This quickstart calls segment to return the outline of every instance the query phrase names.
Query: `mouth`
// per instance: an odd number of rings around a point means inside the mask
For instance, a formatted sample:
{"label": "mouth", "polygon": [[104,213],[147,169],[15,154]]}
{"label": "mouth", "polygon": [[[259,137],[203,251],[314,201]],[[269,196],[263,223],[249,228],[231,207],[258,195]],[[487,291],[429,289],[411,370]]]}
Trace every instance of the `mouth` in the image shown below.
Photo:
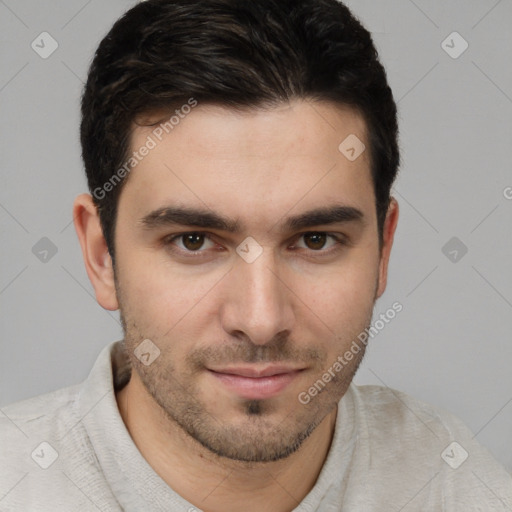
{"label": "mouth", "polygon": [[284,391],[285,389],[305,369],[284,366],[270,365],[271,366],[259,367],[252,366],[208,369],[208,372],[226,389],[242,398],[255,400],[256,399],[266,399],[277,395]]}

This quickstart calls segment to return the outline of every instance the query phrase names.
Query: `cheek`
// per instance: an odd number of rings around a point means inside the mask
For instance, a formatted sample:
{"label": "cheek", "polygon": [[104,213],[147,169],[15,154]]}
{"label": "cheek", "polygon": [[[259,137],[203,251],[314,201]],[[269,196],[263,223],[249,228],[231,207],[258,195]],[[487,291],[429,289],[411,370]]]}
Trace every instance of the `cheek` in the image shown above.
{"label": "cheek", "polygon": [[296,279],[294,290],[304,303],[312,309],[321,319],[325,319],[326,323],[333,326],[340,323],[349,324],[357,323],[362,317],[366,318],[369,309],[373,307],[375,297],[378,275],[378,259],[354,254],[350,259],[336,267],[332,267],[321,272],[302,275]]}
{"label": "cheek", "polygon": [[362,287],[359,283],[349,283],[345,281],[337,283],[332,279],[326,287],[309,300],[303,301],[306,305],[304,318],[310,318],[309,323],[313,323],[330,339],[334,333],[344,338],[361,330],[365,327],[373,307],[375,285]]}
{"label": "cheek", "polygon": [[144,257],[139,258],[133,257],[124,259],[119,270],[119,284],[122,300],[121,306],[144,332],[157,338],[162,336],[171,330],[175,333],[201,324],[201,316],[204,312],[205,299],[214,287],[220,277],[212,275],[193,276],[182,274],[169,266],[156,261],[144,262]]}
{"label": "cheek", "polygon": [[[150,334],[146,332],[148,326],[152,326],[153,335],[160,331],[160,319],[167,319],[167,327],[173,319],[168,316],[178,314],[176,306],[180,296],[172,287],[168,285],[158,269],[142,255],[136,256],[125,251],[122,258],[118,259],[117,275],[121,306],[126,316],[133,320],[140,330],[144,331],[146,336]],[[166,325],[162,322],[162,328]]]}

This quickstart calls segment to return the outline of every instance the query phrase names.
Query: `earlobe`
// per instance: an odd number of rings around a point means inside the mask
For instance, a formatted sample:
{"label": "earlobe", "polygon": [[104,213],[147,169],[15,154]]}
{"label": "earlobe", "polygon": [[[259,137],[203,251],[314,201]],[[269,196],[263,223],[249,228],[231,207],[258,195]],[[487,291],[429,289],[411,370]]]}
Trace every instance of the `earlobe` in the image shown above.
{"label": "earlobe", "polygon": [[383,241],[379,266],[379,276],[378,287],[376,295],[378,299],[385,291],[387,283],[387,277],[389,260],[399,216],[399,205],[395,198],[391,197],[383,229]]}
{"label": "earlobe", "polygon": [[75,199],[73,211],[74,224],[81,247],[87,273],[95,291],[97,301],[103,308],[113,311],[118,309],[118,304],[115,287],[114,274],[112,262],[102,230],[97,209],[90,194],[82,194]]}

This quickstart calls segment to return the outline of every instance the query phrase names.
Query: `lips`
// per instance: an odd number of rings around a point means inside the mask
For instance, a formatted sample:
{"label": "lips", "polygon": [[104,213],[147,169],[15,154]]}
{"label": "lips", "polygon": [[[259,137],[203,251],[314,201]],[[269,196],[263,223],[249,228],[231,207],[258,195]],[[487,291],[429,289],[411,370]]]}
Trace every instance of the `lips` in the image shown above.
{"label": "lips", "polygon": [[265,399],[270,398],[279,394],[300,374],[303,369],[279,365],[270,365],[265,367],[235,367],[212,369],[207,370],[214,379],[230,392],[246,399]]}
{"label": "lips", "polygon": [[211,371],[222,374],[235,375],[243,377],[256,378],[266,377],[288,373],[291,373],[295,371],[301,370],[301,368],[297,368],[275,365],[258,368],[254,367],[235,367],[218,369],[210,368]]}

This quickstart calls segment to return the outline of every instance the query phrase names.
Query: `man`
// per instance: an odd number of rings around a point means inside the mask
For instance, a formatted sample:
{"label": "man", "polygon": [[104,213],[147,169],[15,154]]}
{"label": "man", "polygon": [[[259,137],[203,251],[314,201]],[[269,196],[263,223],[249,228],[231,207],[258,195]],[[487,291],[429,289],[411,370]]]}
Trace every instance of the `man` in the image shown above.
{"label": "man", "polygon": [[[457,418],[387,388],[350,384],[366,350],[374,303],[385,292],[388,264],[398,217],[398,203],[389,195],[399,164],[395,103],[370,36],[343,4],[334,0],[149,0],[126,12],[100,44],[90,70],[82,101],[81,141],[90,192],[75,199],[74,217],[86,267],[100,306],[121,312],[125,340],[104,348],[85,383],[11,405],[1,419],[2,459],[0,510],[253,511],[512,510],[512,479]],[[383,317],[390,318],[401,312],[397,301]]]}

